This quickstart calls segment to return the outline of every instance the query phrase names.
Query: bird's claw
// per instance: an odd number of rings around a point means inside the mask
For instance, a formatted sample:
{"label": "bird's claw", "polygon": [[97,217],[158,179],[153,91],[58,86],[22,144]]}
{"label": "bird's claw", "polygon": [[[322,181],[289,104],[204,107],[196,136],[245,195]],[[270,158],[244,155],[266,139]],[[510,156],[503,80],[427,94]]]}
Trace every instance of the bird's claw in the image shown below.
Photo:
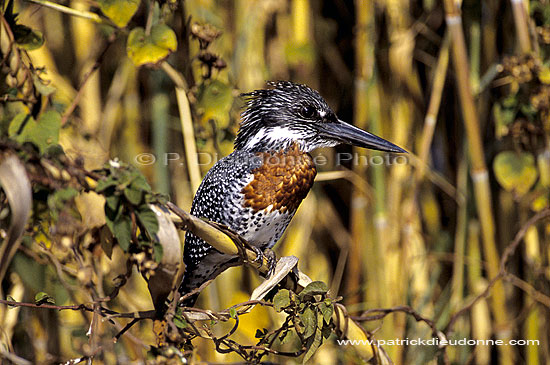
{"label": "bird's claw", "polygon": [[255,263],[260,262],[260,263],[263,261],[264,255],[261,249],[255,246],[250,246],[250,247],[256,254],[256,258],[251,262]]}
{"label": "bird's claw", "polygon": [[266,274],[266,278],[270,277],[274,274],[277,263],[275,252],[268,248],[264,251],[264,255],[265,255],[267,259],[268,271]]}
{"label": "bird's claw", "polygon": [[257,254],[256,258],[252,261],[255,263],[259,262],[261,263],[265,257],[267,261],[268,269],[268,270],[265,276],[267,278],[271,277],[275,271],[277,261],[275,253],[270,249],[269,248],[263,251],[259,248],[254,246],[251,246],[252,250]]}

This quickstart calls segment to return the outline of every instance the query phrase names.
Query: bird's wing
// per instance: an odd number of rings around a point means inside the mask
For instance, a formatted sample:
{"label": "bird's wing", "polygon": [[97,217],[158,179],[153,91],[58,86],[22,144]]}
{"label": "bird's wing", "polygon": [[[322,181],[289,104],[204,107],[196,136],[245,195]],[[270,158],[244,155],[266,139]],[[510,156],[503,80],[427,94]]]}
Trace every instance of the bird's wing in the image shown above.
{"label": "bird's wing", "polygon": [[[240,210],[242,210],[242,188],[248,184],[253,176],[251,172],[262,163],[253,153],[241,151],[234,151],[233,153],[217,162],[208,172],[202,182],[194,198],[191,210],[192,215],[226,225],[234,230],[238,229],[240,222]],[[184,260],[186,266],[196,266],[213,248],[201,239],[188,232],[185,239]]]}

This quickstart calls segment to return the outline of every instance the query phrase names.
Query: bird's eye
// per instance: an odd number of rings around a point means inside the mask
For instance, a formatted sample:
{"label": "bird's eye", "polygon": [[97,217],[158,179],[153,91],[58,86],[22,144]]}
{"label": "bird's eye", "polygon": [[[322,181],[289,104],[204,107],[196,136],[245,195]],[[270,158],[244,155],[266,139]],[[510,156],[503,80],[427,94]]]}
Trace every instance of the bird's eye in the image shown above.
{"label": "bird's eye", "polygon": [[302,107],[301,112],[302,116],[309,119],[314,117],[317,115],[317,111],[314,107],[310,105],[307,105]]}

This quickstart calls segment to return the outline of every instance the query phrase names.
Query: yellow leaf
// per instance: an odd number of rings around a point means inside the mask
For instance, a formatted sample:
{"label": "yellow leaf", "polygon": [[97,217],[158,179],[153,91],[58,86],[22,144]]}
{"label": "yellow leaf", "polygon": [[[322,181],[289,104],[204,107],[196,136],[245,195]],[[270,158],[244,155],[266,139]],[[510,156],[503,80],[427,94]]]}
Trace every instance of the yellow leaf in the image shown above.
{"label": "yellow leaf", "polygon": [[230,120],[229,115],[233,102],[233,97],[231,91],[231,87],[223,82],[218,80],[213,80],[200,85],[197,97],[198,97],[198,109],[202,111],[202,115],[201,122],[206,123],[210,120],[216,120],[218,128],[227,128]]}
{"label": "yellow leaf", "polygon": [[511,151],[505,151],[498,154],[494,160],[493,167],[496,179],[503,188],[508,191],[513,191],[518,194],[522,195],[529,191],[537,179],[538,173],[535,164],[534,158],[532,154],[524,152],[518,153]]}
{"label": "yellow leaf", "polygon": [[550,68],[546,67],[543,67],[538,77],[541,82],[545,84],[550,84]]}
{"label": "yellow leaf", "polygon": [[160,25],[153,26],[149,35],[146,35],[144,29],[140,27],[135,28],[130,32],[127,43],[127,54],[136,66],[147,64],[155,64],[167,57],[169,54],[177,49],[177,39],[173,30],[164,24],[158,24]]}
{"label": "yellow leaf", "polygon": [[90,228],[99,227],[105,225],[105,211],[104,213],[105,198],[102,196],[94,192],[90,192],[86,193],[82,193],[75,198],[75,202],[77,209],[82,217],[82,221],[86,227]]}
{"label": "yellow leaf", "polygon": [[99,7],[104,14],[116,25],[121,28],[126,26],[138,9],[140,4],[140,0],[98,0]]}

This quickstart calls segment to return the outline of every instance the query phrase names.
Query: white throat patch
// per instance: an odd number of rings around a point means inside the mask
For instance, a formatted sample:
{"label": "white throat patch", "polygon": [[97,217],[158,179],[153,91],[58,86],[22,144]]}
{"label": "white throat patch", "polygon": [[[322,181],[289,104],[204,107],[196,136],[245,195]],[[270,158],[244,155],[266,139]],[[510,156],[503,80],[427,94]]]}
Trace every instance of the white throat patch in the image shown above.
{"label": "white throat patch", "polygon": [[278,142],[286,146],[290,146],[294,142],[299,142],[301,138],[303,138],[302,134],[297,133],[286,127],[277,126],[272,128],[264,129],[260,130],[253,138],[249,140],[245,147],[249,149],[261,142],[269,144],[271,143]]}

